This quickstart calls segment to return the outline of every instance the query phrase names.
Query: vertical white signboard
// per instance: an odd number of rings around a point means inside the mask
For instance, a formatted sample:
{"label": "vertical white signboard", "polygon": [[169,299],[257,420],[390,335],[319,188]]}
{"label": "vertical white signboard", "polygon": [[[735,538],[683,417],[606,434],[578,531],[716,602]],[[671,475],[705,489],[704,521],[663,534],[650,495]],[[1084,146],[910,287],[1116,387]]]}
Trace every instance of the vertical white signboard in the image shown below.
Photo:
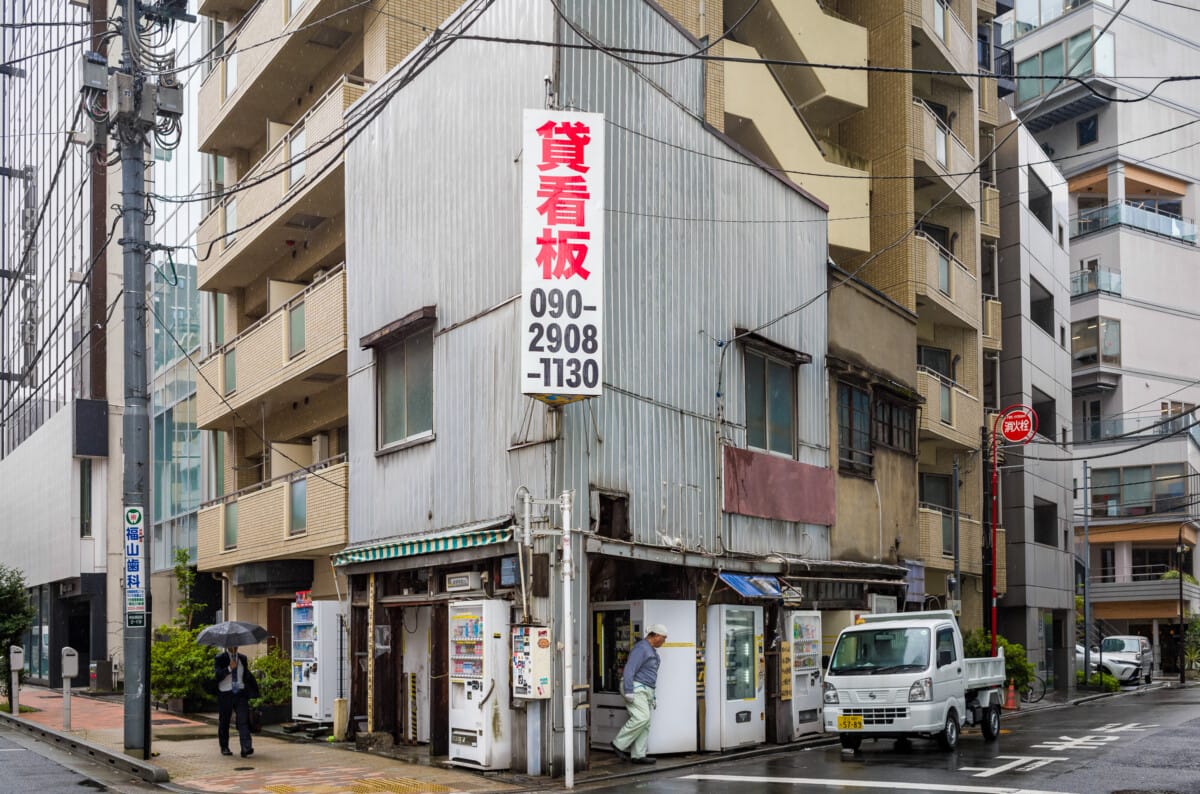
{"label": "vertical white signboard", "polygon": [[144,509],[139,506],[128,506],[124,512],[124,545],[125,549],[124,566],[126,627],[145,627],[146,597],[146,590],[149,586],[149,572],[143,569],[142,550],[144,535]]}
{"label": "vertical white signboard", "polygon": [[605,149],[603,114],[525,109],[523,118],[522,271],[521,381],[523,393],[552,404],[566,403],[602,394]]}

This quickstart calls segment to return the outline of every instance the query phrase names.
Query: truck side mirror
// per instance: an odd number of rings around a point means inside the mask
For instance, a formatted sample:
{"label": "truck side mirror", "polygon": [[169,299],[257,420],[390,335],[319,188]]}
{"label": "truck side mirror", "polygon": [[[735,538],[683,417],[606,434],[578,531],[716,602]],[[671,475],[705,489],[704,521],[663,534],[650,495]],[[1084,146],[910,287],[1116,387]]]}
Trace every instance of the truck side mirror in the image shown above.
{"label": "truck side mirror", "polygon": [[939,668],[946,666],[952,663],[954,658],[953,651],[946,649],[938,650],[937,663]]}

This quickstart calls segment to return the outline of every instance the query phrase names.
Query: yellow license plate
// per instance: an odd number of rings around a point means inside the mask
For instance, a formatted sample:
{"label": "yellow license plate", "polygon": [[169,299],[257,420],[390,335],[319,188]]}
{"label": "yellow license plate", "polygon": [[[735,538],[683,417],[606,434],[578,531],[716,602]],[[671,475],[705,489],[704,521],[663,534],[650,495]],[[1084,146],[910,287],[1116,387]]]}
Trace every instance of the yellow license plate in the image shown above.
{"label": "yellow license plate", "polygon": [[852,715],[850,716],[838,716],[838,730],[863,730],[863,719],[861,715]]}

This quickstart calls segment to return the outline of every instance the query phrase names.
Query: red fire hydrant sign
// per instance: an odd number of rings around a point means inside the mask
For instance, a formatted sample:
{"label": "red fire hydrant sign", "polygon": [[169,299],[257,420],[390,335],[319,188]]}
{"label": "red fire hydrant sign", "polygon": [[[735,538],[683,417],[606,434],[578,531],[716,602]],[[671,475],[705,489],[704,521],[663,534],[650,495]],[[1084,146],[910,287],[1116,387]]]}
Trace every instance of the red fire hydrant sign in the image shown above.
{"label": "red fire hydrant sign", "polygon": [[1033,438],[1037,431],[1038,425],[1037,416],[1033,409],[1026,406],[1019,406],[1008,411],[1000,419],[1000,432],[1004,439],[1011,443],[1026,443]]}
{"label": "red fire hydrant sign", "polygon": [[602,394],[605,142],[603,114],[526,109],[523,116],[522,177],[523,181],[521,270],[522,300],[520,379],[522,393],[555,405]]}

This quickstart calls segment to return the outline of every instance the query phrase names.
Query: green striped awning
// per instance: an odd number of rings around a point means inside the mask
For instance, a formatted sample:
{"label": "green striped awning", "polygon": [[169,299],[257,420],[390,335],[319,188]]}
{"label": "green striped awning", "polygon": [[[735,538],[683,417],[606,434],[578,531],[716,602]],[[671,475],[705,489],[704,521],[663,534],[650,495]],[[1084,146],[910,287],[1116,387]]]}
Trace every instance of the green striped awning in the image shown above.
{"label": "green striped awning", "polygon": [[333,555],[333,562],[335,566],[415,556],[433,553],[478,547],[506,542],[512,538],[512,525],[502,526],[491,520],[482,526],[476,524],[427,535],[395,538],[349,548]]}

